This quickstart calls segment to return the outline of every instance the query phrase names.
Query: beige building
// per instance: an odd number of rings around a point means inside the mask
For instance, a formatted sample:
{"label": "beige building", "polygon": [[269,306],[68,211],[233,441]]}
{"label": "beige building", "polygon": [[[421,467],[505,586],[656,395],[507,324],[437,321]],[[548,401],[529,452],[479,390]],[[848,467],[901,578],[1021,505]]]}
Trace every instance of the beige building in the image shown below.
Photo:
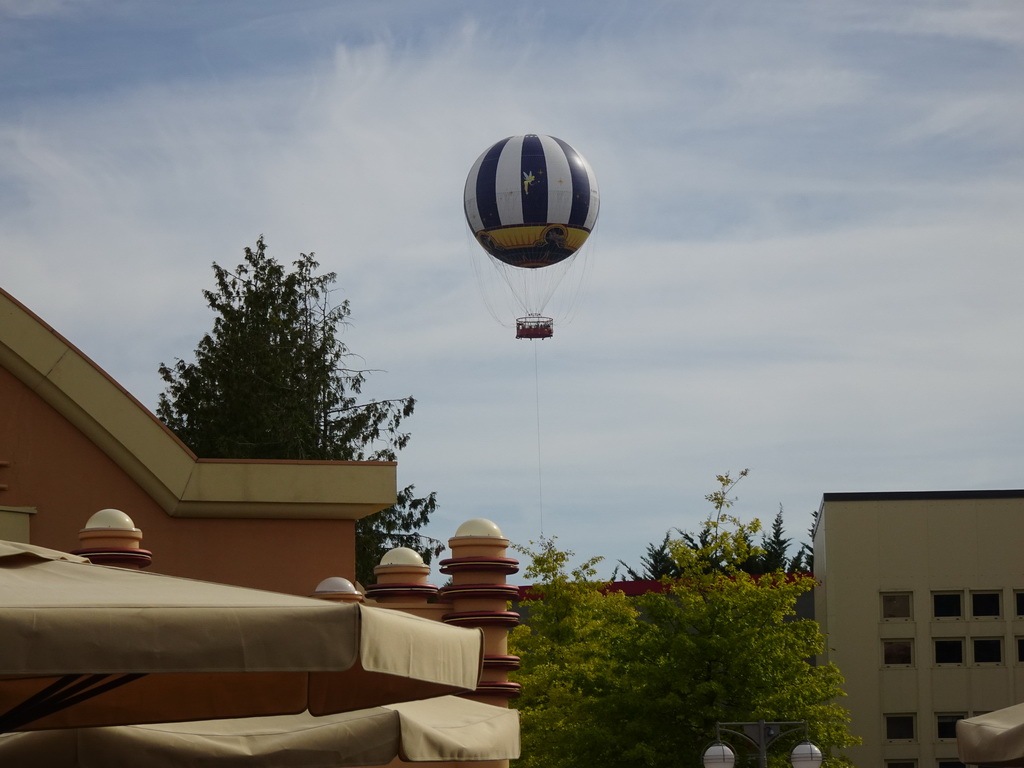
{"label": "beige building", "polygon": [[827,638],[826,660],[837,663],[845,678],[852,732],[863,738],[863,745],[847,751],[858,768],[951,768],[959,765],[955,739],[955,721],[1024,701],[1024,490],[867,493],[825,493],[814,535],[815,573],[820,582],[815,595],[815,614]]}

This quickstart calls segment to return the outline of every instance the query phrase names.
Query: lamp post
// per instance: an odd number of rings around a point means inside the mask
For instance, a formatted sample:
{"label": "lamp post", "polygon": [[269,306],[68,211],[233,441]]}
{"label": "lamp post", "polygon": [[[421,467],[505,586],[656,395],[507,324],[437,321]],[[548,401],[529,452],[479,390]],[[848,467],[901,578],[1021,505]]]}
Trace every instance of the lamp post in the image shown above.
{"label": "lamp post", "polygon": [[819,768],[822,762],[822,753],[808,738],[808,727],[806,721],[782,722],[771,722],[761,720],[754,722],[734,722],[716,723],[716,742],[707,748],[703,754],[702,760],[704,768],[734,768],[736,756],[732,749],[722,740],[722,733],[739,738],[757,750],[759,761],[759,768],[767,768],[767,757],[769,748],[780,738],[802,731],[805,739],[791,751],[790,760],[793,768]]}

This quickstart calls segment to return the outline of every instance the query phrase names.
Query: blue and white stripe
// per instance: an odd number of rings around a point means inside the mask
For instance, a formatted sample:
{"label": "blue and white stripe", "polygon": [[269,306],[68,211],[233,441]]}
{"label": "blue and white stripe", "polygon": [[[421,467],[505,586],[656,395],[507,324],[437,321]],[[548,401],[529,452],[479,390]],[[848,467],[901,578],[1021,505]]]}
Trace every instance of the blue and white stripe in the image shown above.
{"label": "blue and white stripe", "polygon": [[530,225],[561,224],[591,232],[596,221],[599,208],[599,195],[596,178],[587,161],[569,144],[552,136],[530,134],[522,136],[512,136],[496,143],[482,154],[473,165],[466,183],[464,199],[467,222],[474,233],[506,227]]}

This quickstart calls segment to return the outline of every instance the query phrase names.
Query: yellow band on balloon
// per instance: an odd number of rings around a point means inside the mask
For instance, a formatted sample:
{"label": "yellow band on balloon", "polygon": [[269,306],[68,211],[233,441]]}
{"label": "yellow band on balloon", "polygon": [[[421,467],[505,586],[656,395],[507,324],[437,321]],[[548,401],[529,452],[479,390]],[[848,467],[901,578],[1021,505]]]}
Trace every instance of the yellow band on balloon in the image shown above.
{"label": "yellow band on balloon", "polygon": [[[590,234],[587,230],[559,224],[549,225],[526,225],[503,227],[486,230],[481,230],[476,233],[478,238],[484,233],[497,248],[512,250],[526,248],[540,248],[553,237],[557,239],[559,247],[575,252],[584,244]],[[560,236],[558,232],[551,232],[556,229],[565,234]]]}

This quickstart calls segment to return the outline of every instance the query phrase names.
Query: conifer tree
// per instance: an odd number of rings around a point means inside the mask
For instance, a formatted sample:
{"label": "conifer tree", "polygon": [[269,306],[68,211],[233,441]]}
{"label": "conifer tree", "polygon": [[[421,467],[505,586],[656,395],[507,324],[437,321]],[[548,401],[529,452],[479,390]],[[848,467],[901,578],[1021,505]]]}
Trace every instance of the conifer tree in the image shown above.
{"label": "conifer tree", "polygon": [[[737,500],[730,494],[738,482],[750,473],[744,468],[734,479],[729,472],[716,477],[719,489],[705,497],[714,507],[705,524],[695,533],[676,528],[669,529],[659,544],[650,543],[641,559],[642,570],[636,570],[620,559],[613,573],[613,580],[621,573],[634,580],[657,580],[665,577],[676,578],[680,575],[679,568],[669,551],[669,544],[675,532],[679,541],[694,551],[706,550],[715,534],[716,525]],[[803,543],[792,557],[787,556],[793,540],[785,535],[781,504],[769,532],[762,532],[760,522],[754,519],[737,534],[746,537],[746,560],[735,565],[748,574],[756,575],[781,571],[791,573],[812,571],[813,555],[810,545]],[[712,558],[703,564],[706,569],[721,571],[725,564]],[[753,545],[754,535],[761,532],[761,545]],[[813,539],[813,524],[810,533]]]}
{"label": "conifer tree", "polygon": [[784,535],[783,514],[781,506],[776,514],[769,532],[762,536],[761,553],[759,559],[759,573],[770,573],[778,571],[786,571],[792,561],[786,556],[792,540]]}
{"label": "conifer tree", "polygon": [[[394,460],[411,438],[401,425],[415,410],[413,397],[363,401],[357,399],[371,371],[348,365],[355,356],[339,338],[351,312],[348,300],[332,304],[332,292],[338,276],[332,272],[320,274],[314,253],[300,254],[291,271],[268,255],[262,235],[254,248],[245,248],[243,262],[232,271],[214,263],[215,287],[202,293],[215,316],[212,330],[201,338],[190,363],[178,358],[172,365],[161,363],[158,371],[168,387],[160,396],[156,415],[201,458],[329,460]],[[435,494],[416,498],[413,485],[400,490],[397,505],[357,522],[357,578],[365,582],[382,555],[391,547],[406,546],[420,551],[428,561],[443,546],[418,533],[436,507]]]}

